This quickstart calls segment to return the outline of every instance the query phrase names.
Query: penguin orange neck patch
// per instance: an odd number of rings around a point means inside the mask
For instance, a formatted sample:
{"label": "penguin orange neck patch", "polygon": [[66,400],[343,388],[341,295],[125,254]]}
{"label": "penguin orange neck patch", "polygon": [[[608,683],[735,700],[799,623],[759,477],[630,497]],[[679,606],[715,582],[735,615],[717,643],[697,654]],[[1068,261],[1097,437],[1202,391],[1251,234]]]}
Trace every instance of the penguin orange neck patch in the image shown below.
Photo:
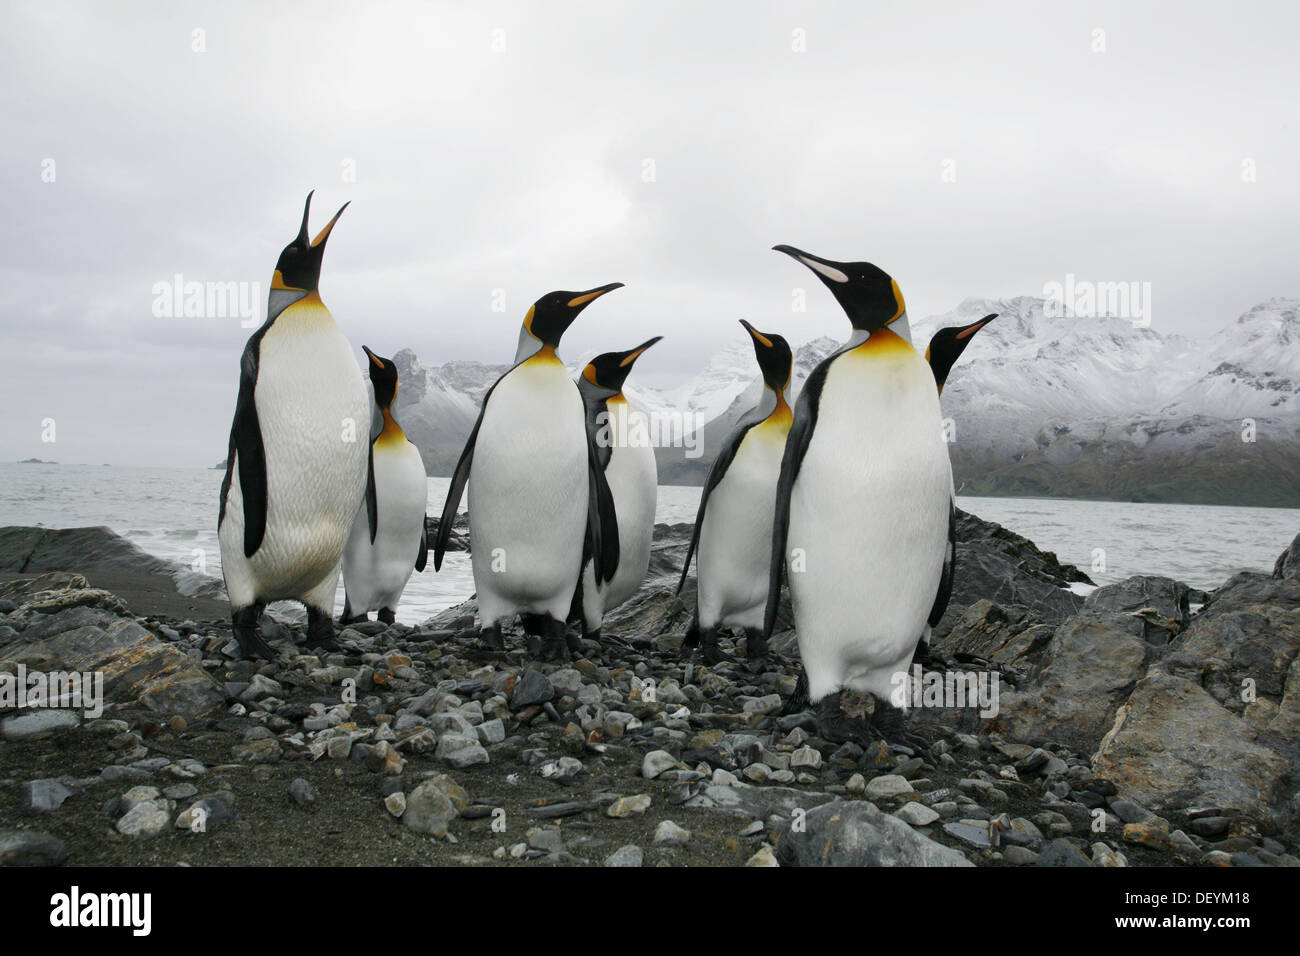
{"label": "penguin orange neck patch", "polygon": [[374,445],[389,445],[398,443],[406,440],[404,433],[393,417],[389,409],[385,408],[380,411],[383,417],[383,428],[374,441]]}

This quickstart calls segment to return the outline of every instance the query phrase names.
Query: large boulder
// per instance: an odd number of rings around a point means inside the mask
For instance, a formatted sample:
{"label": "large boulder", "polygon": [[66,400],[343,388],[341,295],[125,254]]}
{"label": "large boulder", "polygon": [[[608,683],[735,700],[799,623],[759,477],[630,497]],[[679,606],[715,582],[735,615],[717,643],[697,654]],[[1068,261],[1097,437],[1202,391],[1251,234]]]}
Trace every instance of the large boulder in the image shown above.
{"label": "large boulder", "polygon": [[[227,697],[222,687],[190,657],[125,615],[117,599],[109,593],[84,586],[84,579],[72,574],[61,578],[65,587],[26,592],[25,601],[8,619],[22,628],[15,639],[0,647],[0,660],[42,672],[61,671],[102,673],[106,700],[135,703],[162,714],[183,716],[188,720],[208,714],[223,706]],[[31,581],[19,581],[0,587],[0,594],[17,596]]]}
{"label": "large boulder", "polygon": [[1125,702],[1093,758],[1094,770],[1140,804],[1159,810],[1198,805],[1233,809],[1288,830],[1300,825],[1300,802],[1293,782],[1300,778],[1300,576],[1240,573],[1210,595],[1205,607],[1156,661]]}
{"label": "large boulder", "polygon": [[1015,690],[1001,693],[1000,711],[993,729],[1016,740],[1052,739],[1084,752],[1092,752],[1113,723],[1115,712],[1147,670],[1153,651],[1142,635],[1142,621],[1130,615],[1097,609],[1080,613],[1057,627],[1037,663]]}
{"label": "large boulder", "polygon": [[799,829],[793,825],[781,836],[776,848],[776,854],[782,866],[838,866],[853,867],[904,866],[966,867],[974,865],[959,851],[942,845],[917,832],[906,823],[881,811],[870,802],[835,800],[807,812]]}

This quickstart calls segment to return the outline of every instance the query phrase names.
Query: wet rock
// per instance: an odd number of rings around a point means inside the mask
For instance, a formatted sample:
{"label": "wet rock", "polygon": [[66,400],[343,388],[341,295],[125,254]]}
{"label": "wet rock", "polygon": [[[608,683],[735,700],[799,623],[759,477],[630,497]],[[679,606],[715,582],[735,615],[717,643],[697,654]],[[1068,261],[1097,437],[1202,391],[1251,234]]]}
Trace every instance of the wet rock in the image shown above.
{"label": "wet rock", "polygon": [[904,795],[913,792],[912,784],[902,776],[895,774],[886,774],[876,777],[866,783],[864,793],[868,800],[885,799]]}
{"label": "wet rock", "polygon": [[305,779],[300,777],[293,780],[290,785],[289,792],[292,799],[301,807],[308,807],[317,800],[317,793],[314,787]]}
{"label": "wet rock", "polygon": [[121,618],[102,626],[82,626],[33,640],[38,632],[29,628],[23,635],[24,643],[5,652],[13,659],[35,658],[47,662],[46,667],[51,670],[103,673],[104,693],[108,700],[139,704],[152,711],[169,716],[178,715],[189,721],[214,712],[225,704],[225,690],[202,668],[173,644],[163,641],[131,619]]}
{"label": "wet rock", "polygon": [[647,794],[639,794],[631,796],[620,797],[606,808],[606,816],[613,818],[626,818],[643,814],[651,806],[651,797]]}
{"label": "wet rock", "polygon": [[811,866],[881,866],[900,865],[923,866],[973,866],[959,851],[941,845],[921,835],[902,821],[879,811],[873,804],[863,801],[835,801],[807,812],[803,831],[786,830],[778,843],[775,854],[782,865]]}
{"label": "wet rock", "polygon": [[539,671],[529,668],[517,681],[512,692],[510,701],[512,710],[518,710],[531,705],[544,703],[553,700],[555,696],[555,690],[548,678]]}
{"label": "wet rock", "polygon": [[406,798],[406,809],[401,821],[409,828],[419,833],[441,838],[447,835],[449,825],[458,814],[456,806],[443,790],[431,782],[425,782],[416,787]]}
{"label": "wet rock", "polygon": [[1062,838],[1052,840],[1039,855],[1036,865],[1046,867],[1092,867],[1092,862],[1068,841]]}
{"label": "wet rock", "polygon": [[1292,769],[1288,761],[1272,749],[1256,742],[1257,733],[1247,723],[1219,704],[1199,683],[1155,669],[1135,687],[1093,759],[1094,770],[1139,803],[1158,810],[1175,810],[1188,805],[1205,804],[1232,807],[1257,816],[1266,816],[1275,800],[1280,800]]}
{"label": "wet rock", "polygon": [[0,732],[6,740],[16,741],[41,739],[52,736],[56,733],[77,727],[81,721],[80,715],[72,710],[47,709],[36,710],[5,718],[0,724]]}
{"label": "wet rock", "polygon": [[20,800],[23,810],[30,813],[45,813],[57,810],[74,792],[57,779],[47,778],[25,782],[21,789]]}
{"label": "wet rock", "polygon": [[0,866],[53,866],[62,865],[67,859],[68,853],[63,841],[49,834],[31,830],[0,830]]}
{"label": "wet rock", "polygon": [[639,846],[628,844],[620,848],[606,858],[603,865],[607,867],[641,867],[643,860],[643,852]]}

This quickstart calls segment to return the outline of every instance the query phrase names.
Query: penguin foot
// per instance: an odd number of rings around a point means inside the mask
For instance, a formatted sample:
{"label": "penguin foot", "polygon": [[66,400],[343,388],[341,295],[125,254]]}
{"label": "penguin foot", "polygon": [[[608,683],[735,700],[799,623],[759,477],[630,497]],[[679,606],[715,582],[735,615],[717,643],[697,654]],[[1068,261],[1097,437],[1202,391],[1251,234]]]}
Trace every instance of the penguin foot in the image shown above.
{"label": "penguin foot", "polygon": [[243,629],[235,627],[235,636],[240,645],[241,657],[246,660],[261,658],[267,660],[273,660],[277,654],[261,636],[256,629]]}
{"label": "penguin foot", "polygon": [[914,652],[911,664],[920,666],[925,670],[945,672],[949,669],[949,660],[942,655],[932,650],[927,642],[919,642]]}
{"label": "penguin foot", "polygon": [[377,612],[377,617],[380,622],[391,625],[395,623],[395,610],[391,608],[382,608]]}
{"label": "penguin foot", "polygon": [[276,658],[276,653],[260,634],[259,624],[264,605],[254,604],[232,612],[232,627],[234,635],[240,646],[241,656],[245,660],[259,658],[269,660]]}
{"label": "penguin foot", "polygon": [[733,662],[734,658],[722,651],[718,643],[715,641],[702,644],[700,650],[700,657],[706,664],[715,665],[722,663]]}
{"label": "penguin foot", "polygon": [[801,668],[800,669],[795,688],[792,694],[780,712],[780,716],[790,716],[808,711],[810,707],[808,678],[805,671]]}
{"label": "penguin foot", "polygon": [[877,737],[867,719],[863,717],[851,717],[843,712],[841,705],[841,693],[837,692],[823,698],[816,706],[814,717],[817,735],[831,743],[842,743],[851,742],[864,747],[871,743]]}
{"label": "penguin foot", "polygon": [[500,626],[493,625],[481,628],[478,637],[478,646],[480,650],[490,653],[502,653],[506,651],[506,646]]}
{"label": "penguin foot", "polygon": [[770,653],[769,641],[760,629],[748,629],[746,633],[746,655],[752,662],[767,658]]}
{"label": "penguin foot", "polygon": [[875,704],[875,709],[870,719],[871,726],[881,739],[891,744],[901,744],[914,750],[923,751],[929,746],[925,740],[907,729],[903,710],[877,698]]}
{"label": "penguin foot", "polygon": [[307,630],[306,645],[309,647],[333,651],[342,649],[336,639],[334,628],[330,614],[309,606],[307,606]]}

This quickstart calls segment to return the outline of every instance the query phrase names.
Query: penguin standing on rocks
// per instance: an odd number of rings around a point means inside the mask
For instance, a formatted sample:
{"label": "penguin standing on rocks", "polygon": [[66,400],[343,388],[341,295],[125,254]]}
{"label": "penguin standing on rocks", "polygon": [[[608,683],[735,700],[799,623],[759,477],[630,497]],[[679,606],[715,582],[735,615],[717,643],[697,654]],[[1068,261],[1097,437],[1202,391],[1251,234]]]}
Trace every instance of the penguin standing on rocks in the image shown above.
{"label": "penguin standing on rocks", "polygon": [[324,247],[346,203],[313,240],[308,234],[309,193],[298,236],[282,251],[271,281],[266,322],[250,336],[242,357],[239,391],[229,441],[226,472],[221,486],[218,529],[223,572],[236,636],[244,657],[275,655],[258,631],[259,618],[267,602],[283,599],[299,600],[306,608],[308,645],[335,648],[332,614],[343,549],[366,486],[369,398],[350,344],[319,297],[318,282]]}
{"label": "penguin standing on rocks", "polygon": [[[830,740],[906,735],[894,700],[907,700],[910,660],[940,592],[952,518],[953,486],[934,373],[919,353],[890,327],[907,318],[899,284],[877,266],[863,262],[842,263],[818,257],[789,246],[776,246],[817,274],[844,309],[854,328],[848,343],[817,366],[800,394],[782,463],[776,499],[764,633],[769,636],[775,623],[782,573],[787,567],[799,648],[820,734]],[[845,690],[876,698],[869,726],[844,714],[839,702]]]}
{"label": "penguin standing on rocks", "polygon": [[[955,572],[956,544],[956,509],[954,500],[950,506],[948,542],[939,589],[911,663],[931,668],[944,669],[948,662],[930,649],[930,638],[933,627],[937,626],[949,604]],[[944,328],[937,331],[927,347],[925,357],[931,369],[940,395],[953,366],[977,332],[998,316],[994,313],[966,326]],[[796,689],[785,709],[787,713],[798,712],[808,703],[806,675],[801,669]]]}
{"label": "penguin standing on rocks", "polygon": [[[913,657],[913,663],[938,667],[945,666],[946,662],[933,654],[930,648],[931,631],[941,620],[949,604],[955,572],[956,544],[956,512],[955,493],[950,502],[948,541],[939,589]],[[994,313],[966,326],[942,328],[935,333],[926,349],[925,358],[931,369],[940,396],[952,367],[978,331],[998,316]]]}
{"label": "penguin standing on rocks", "polygon": [[703,659],[710,664],[726,659],[718,644],[718,627],[733,626],[745,629],[748,658],[765,657],[768,647],[763,627],[771,563],[772,519],[785,444],[792,422],[789,394],[793,353],[783,336],[762,332],[741,320],[751,339],[762,374],[764,388],[760,403],[743,416],[724,442],[706,480],[677,592],[684,588],[693,553],[699,549],[696,610],[683,646],[700,646]]}
{"label": "penguin standing on rocks", "polygon": [[621,389],[636,360],[662,337],[657,336],[630,350],[600,354],[586,365],[576,382],[584,400],[588,432],[610,490],[617,519],[619,551],[617,569],[612,580],[597,585],[594,562],[587,559],[570,618],[580,619],[584,637],[599,641],[604,612],[623,604],[641,587],[648,569],[657,503],[657,467],[645,417],[631,406]]}
{"label": "penguin standing on rocks", "polygon": [[418,448],[407,439],[390,410],[398,387],[398,372],[392,359],[380,357],[363,345],[369,364],[369,374],[383,425],[371,443],[365,501],[358,511],[343,555],[343,578],[346,598],[341,625],[367,619],[368,611],[377,610],[379,621],[394,623],[396,606],[413,571],[424,571],[427,559],[425,516],[428,489],[425,468]]}
{"label": "penguin standing on rocks", "polygon": [[514,365],[489,389],[451,481],[435,544],[434,568],[440,567],[460,499],[468,484],[471,560],[479,608],[482,644],[491,651],[505,650],[501,626],[520,612],[542,622],[541,655],[555,661],[568,656],[565,625],[586,559],[593,561],[597,586],[613,579],[619,560],[618,530],[612,497],[587,427],[582,395],[555,352],[564,332],[588,304],[623,284],[613,283],[583,292],[551,292],[529,308],[522,325]]}

